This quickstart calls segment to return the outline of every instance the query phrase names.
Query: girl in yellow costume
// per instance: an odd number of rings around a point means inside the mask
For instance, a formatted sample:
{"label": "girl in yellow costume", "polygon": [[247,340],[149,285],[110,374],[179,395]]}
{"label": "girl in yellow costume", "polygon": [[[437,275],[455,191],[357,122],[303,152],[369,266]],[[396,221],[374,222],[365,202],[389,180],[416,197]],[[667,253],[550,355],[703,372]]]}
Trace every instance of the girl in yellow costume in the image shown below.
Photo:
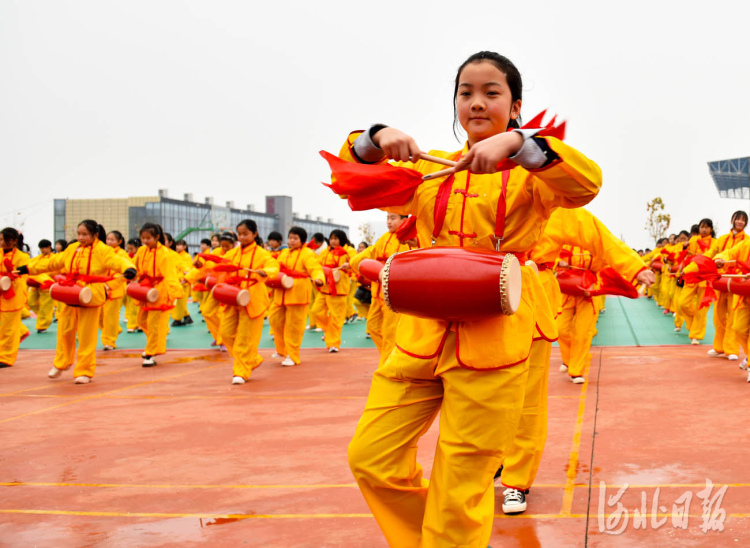
{"label": "girl in yellow costume", "polygon": [[[523,292],[519,310],[513,315],[457,324],[402,315],[396,337],[396,347],[374,376],[367,404],[349,448],[349,463],[360,488],[389,544],[402,547],[433,546],[486,547],[492,530],[494,510],[493,478],[514,435],[521,413],[528,370],[527,360],[538,323],[552,339],[556,336],[552,313],[536,273],[522,266]],[[454,95],[458,121],[468,134],[468,144],[455,154],[431,150],[430,155],[459,160],[452,177],[422,183],[404,203],[377,206],[403,215],[416,214],[419,241],[430,241],[431,235],[439,246],[461,246],[514,253],[522,259],[533,248],[555,207],[580,207],[594,198],[601,184],[601,172],[596,164],[556,138],[535,136],[535,130],[506,132],[520,113],[522,86],[520,75],[510,60],[490,51],[471,56],[458,70]],[[339,153],[348,162],[386,162],[388,157],[425,175],[443,167],[420,160],[420,149],[411,137],[395,129],[376,126],[365,132],[353,132]],[[423,478],[421,466],[416,462],[417,442],[440,413],[440,431],[430,482]],[[447,204],[441,227],[435,227],[435,197],[445,183]],[[495,172],[498,163],[510,157],[519,165],[504,175]],[[495,219],[504,204],[508,214]],[[503,199],[504,179],[508,189]]]}
{"label": "girl in yellow costume", "polygon": [[[321,295],[315,302],[311,311],[317,325],[323,329],[326,346],[330,353],[338,352],[341,345],[341,333],[346,317],[346,304],[350,289],[351,280],[346,269],[342,269],[340,280],[333,285],[329,283],[333,280],[327,280],[326,284],[320,291]],[[347,236],[342,230],[337,229],[332,231],[329,237],[329,246],[320,256],[321,265],[333,269],[339,269],[348,263],[356,253],[349,243]]]}
{"label": "girl in yellow costume", "polygon": [[[383,364],[395,346],[396,332],[398,326],[400,315],[388,308],[384,301],[381,284],[375,282],[371,283],[372,300],[367,318],[367,330],[380,353],[380,364]],[[392,254],[415,248],[411,244],[401,243],[396,236],[396,232],[406,218],[398,214],[389,212],[386,221],[388,232],[382,235],[375,244],[353,258],[350,263],[355,272],[359,272],[359,266],[363,259],[376,260],[384,264]]]}
{"label": "girl in yellow costume", "polygon": [[[355,316],[349,321],[362,321],[367,319],[372,301],[371,290],[371,282],[358,275],[355,282],[356,287],[353,299],[353,305],[356,311]],[[371,246],[365,241],[358,243],[357,250],[358,255]]]}
{"label": "girl in yellow costume", "polygon": [[[699,306],[705,294],[707,282],[685,283],[675,300],[676,312],[685,319],[689,332],[689,336],[692,345],[699,345],[701,340],[705,337],[707,322],[708,306],[701,307]],[[713,222],[709,219],[702,219],[699,224],[700,234],[691,238],[687,245],[688,256],[701,255],[713,258],[719,250],[719,241],[714,237]]]}
{"label": "girl in yellow costume", "polygon": [[[736,296],[735,305],[735,312],[732,327],[736,334],[740,345],[747,355],[750,355],[750,298],[744,297]],[[723,268],[726,261],[735,261],[750,262],[750,239],[747,238],[738,245],[715,256],[714,260],[718,268]],[[740,369],[747,370],[747,359],[740,364]],[[750,373],[747,380],[750,382]]]}
{"label": "girl in yellow costume", "polygon": [[283,357],[282,366],[300,365],[300,349],[304,334],[307,312],[312,292],[311,281],[320,288],[324,285],[325,279],[318,257],[312,249],[304,246],[307,239],[307,232],[301,227],[291,227],[288,236],[288,248],[281,251],[278,258],[282,273],[294,277],[294,285],[291,289],[274,288],[272,313],[268,317],[275,334],[274,341],[276,352],[275,357]]}
{"label": "girl in yellow costume", "polygon": [[[126,294],[124,298],[125,308],[125,315],[127,322],[127,332],[132,333],[140,331],[137,320],[138,312],[138,308],[135,303],[135,300],[130,297]],[[141,244],[140,240],[134,238],[127,241],[126,249],[128,256],[131,260],[134,259],[136,253]]]}
{"label": "girl in yellow costume", "polygon": [[245,219],[237,225],[237,234],[240,245],[228,251],[223,257],[230,263],[242,269],[223,277],[223,283],[229,283],[250,292],[250,303],[245,307],[222,305],[221,328],[221,337],[234,360],[232,384],[243,384],[250,378],[252,370],[259,366],[261,362],[257,353],[263,326],[264,316],[270,304],[267,288],[263,281],[269,277],[275,277],[279,272],[279,264],[268,251],[258,245],[257,225],[254,220]]}
{"label": "girl in yellow costume", "polygon": [[[44,333],[53,322],[54,314],[54,302],[50,295],[49,290],[54,281],[52,277],[48,274],[41,274],[43,275],[33,277],[29,276],[27,280],[28,290],[28,307],[37,314],[35,329],[39,333]],[[29,261],[34,264],[48,261],[52,256],[52,245],[50,241],[45,239],[40,241],[38,245],[40,250],[41,254]]]}
{"label": "girl in yellow costume", "polygon": [[674,313],[674,330],[677,332],[681,331],[681,327],[684,322],[684,319],[675,304],[680,295],[682,288],[677,282],[679,267],[685,259],[687,255],[686,248],[690,237],[689,232],[682,230],[677,237],[674,244],[663,246],[662,253],[663,260],[662,281],[663,285],[660,291],[663,295],[664,315]]}
{"label": "girl in yellow costume", "polygon": [[[650,252],[645,254],[642,258],[646,265],[650,267],[652,262],[656,260],[661,260],[661,248],[665,245],[667,240],[665,238],[661,238],[656,241],[655,249]],[[653,298],[658,304],[659,300],[659,289],[661,282],[661,270],[657,271],[654,271],[655,277],[655,281],[649,288],[647,294],[649,298]]]}
{"label": "girl in yellow costume", "polygon": [[140,238],[143,244],[138,250],[134,259],[137,270],[139,283],[156,288],[159,293],[158,299],[152,303],[137,301],[136,304],[139,308],[138,323],[148,339],[143,354],[143,367],[151,367],[157,365],[154,356],[166,354],[166,345],[169,328],[169,311],[173,308],[175,300],[182,296],[182,291],[177,274],[176,253],[165,246],[166,241],[161,227],[153,223],[145,223],[140,230]]}
{"label": "girl in yellow costume", "polygon": [[185,276],[193,266],[193,260],[188,251],[188,243],[183,239],[175,243],[176,247],[178,271],[178,278],[181,283],[183,291],[183,297],[177,300],[171,315],[173,321],[171,327],[178,327],[192,324],[193,322],[188,310],[187,303],[190,296],[190,285]]}
{"label": "girl in yellow costume", "polygon": [[[95,374],[96,362],[96,348],[102,308],[107,300],[106,281],[110,281],[109,272],[122,273],[126,279],[133,279],[137,273],[131,262],[125,258],[116,254],[112,248],[105,244],[106,234],[103,227],[92,220],[84,220],[77,226],[77,242],[69,245],[63,253],[56,254],[45,264],[33,265],[28,268],[28,274],[35,275],[55,271],[59,271],[68,278],[63,285],[77,285],[87,287],[91,290],[92,298],[89,304],[85,306],[64,305],[58,317],[56,353],[52,368],[48,374],[49,378],[57,378],[75,362],[74,376],[76,384],[88,384]],[[76,340],[78,345],[76,360]]]}
{"label": "girl in yellow costume", "polygon": [[[11,227],[6,227],[0,233],[0,278],[6,277],[10,279],[11,284],[8,290],[0,292],[0,368],[12,367],[15,363],[21,341],[29,333],[22,323],[22,311],[27,301],[27,289],[25,277],[18,275],[17,271],[23,271],[29,263],[29,255],[20,250],[23,244],[23,237],[17,230]],[[27,274],[28,270],[20,273]]]}
{"label": "girl in yellow costume", "polygon": [[[191,264],[191,268],[185,278],[191,285],[191,294],[194,303],[198,303],[199,307],[199,313],[203,314],[202,307],[209,293],[204,283],[191,280],[188,278],[188,274],[194,270],[192,269],[199,269],[204,266],[205,260],[196,257]],[[209,253],[211,249],[211,239],[202,239],[200,243],[200,253]],[[205,318],[201,321],[205,323]]]}
{"label": "girl in yellow costume", "polygon": [[[124,301],[127,280],[124,278],[117,278],[105,284],[108,288],[108,297],[102,309],[101,324],[101,339],[104,351],[108,351],[116,349],[116,342],[119,335],[122,331],[120,324],[120,312]],[[116,255],[130,261],[129,255],[122,247],[125,243],[123,236],[119,231],[111,231],[106,238],[106,243],[114,250]],[[107,275],[114,276],[115,272],[110,270]]]}
{"label": "girl in yellow costume", "polygon": [[[735,296],[724,292],[717,292],[717,300],[714,304],[713,321],[715,332],[712,349],[708,351],[708,356],[719,357],[726,357],[731,361],[739,360],[739,350],[740,344],[736,333],[732,328],[735,315]],[[744,229],[747,224],[748,216],[744,211],[740,210],[734,213],[731,218],[732,230],[727,234],[720,236],[718,243],[718,253],[723,253],[738,245],[746,239]],[[741,272],[734,266],[730,266],[723,269],[719,273],[733,274]]]}

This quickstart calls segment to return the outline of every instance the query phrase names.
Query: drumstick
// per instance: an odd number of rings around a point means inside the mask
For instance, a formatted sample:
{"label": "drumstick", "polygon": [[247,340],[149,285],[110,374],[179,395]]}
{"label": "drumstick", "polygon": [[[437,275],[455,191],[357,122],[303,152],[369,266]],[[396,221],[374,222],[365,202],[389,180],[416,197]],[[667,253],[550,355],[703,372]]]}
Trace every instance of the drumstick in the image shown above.
{"label": "drumstick", "polygon": [[726,274],[721,276],[721,277],[728,278],[735,278],[739,279],[740,278],[745,279],[750,278],[750,274]]}
{"label": "drumstick", "polygon": [[450,169],[441,170],[430,174],[425,175],[421,178],[424,180],[429,180],[449,175],[453,173],[454,173],[454,168],[450,168]]}
{"label": "drumstick", "polygon": [[447,166],[454,167],[458,162],[437,157],[423,153],[420,153],[420,158],[427,161]]}

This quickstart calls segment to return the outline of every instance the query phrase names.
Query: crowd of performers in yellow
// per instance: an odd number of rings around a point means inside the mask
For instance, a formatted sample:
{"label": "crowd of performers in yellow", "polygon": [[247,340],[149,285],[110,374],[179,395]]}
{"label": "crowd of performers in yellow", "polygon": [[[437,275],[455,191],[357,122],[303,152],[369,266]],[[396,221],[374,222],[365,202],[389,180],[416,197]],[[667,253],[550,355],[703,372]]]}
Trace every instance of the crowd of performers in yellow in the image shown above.
{"label": "crowd of performers in yellow", "polygon": [[[142,366],[151,368],[166,350],[169,328],[193,323],[187,308],[188,296],[198,305],[216,346],[233,357],[232,384],[245,384],[262,361],[257,351],[266,317],[276,344],[273,358],[290,367],[301,364],[300,346],[306,329],[321,330],[329,353],[340,352],[342,325],[358,316],[367,318],[367,330],[380,354],[367,402],[349,447],[349,464],[359,487],[390,546],[487,546],[494,515],[494,483],[504,486],[502,509],[507,513],[523,512],[541,460],[547,433],[547,388],[552,342],[559,341],[564,371],[575,384],[585,383],[586,362],[604,297],[613,286],[628,293],[639,287],[675,318],[675,331],[685,323],[695,345],[705,336],[711,282],[684,280],[698,266],[689,258],[704,255],[724,274],[750,270],[750,240],[745,240],[746,213],[734,214],[731,232],[715,239],[711,220],[703,219],[693,235],[684,232],[661,241],[643,256],[626,246],[584,207],[597,196],[603,175],[594,162],[566,143],[553,125],[520,128],[522,81],[514,63],[494,52],[479,52],[458,68],[453,99],[455,122],[469,137],[461,151],[423,153],[411,136],[382,124],[348,135],[334,164],[331,188],[358,210],[366,203],[387,212],[387,232],[371,245],[363,243],[355,250],[342,230],[309,238],[304,228],[291,227],[284,248],[281,234],[272,233],[262,246],[255,221],[248,220],[202,244],[199,254],[189,255],[185,241],[174,242],[157,224],[143,224],[138,239],[128,240],[89,219],[79,223],[74,243],[40,241],[41,254],[30,260],[18,231],[8,227],[1,232],[0,367],[12,367],[28,330],[21,322],[29,308],[36,313],[38,333],[57,320],[57,349],[49,378],[57,378],[74,365],[74,383],[87,384],[95,375],[98,332],[105,350],[116,349],[121,308],[125,307],[128,331],[142,330],[147,337]],[[424,283],[426,313],[398,313],[396,257],[421,257],[448,248],[461,251],[460,261],[420,275],[427,279],[480,272],[474,258],[497,256],[517,262],[515,305],[493,294],[503,313],[464,321],[441,316],[437,286]],[[750,328],[750,299],[720,291],[714,304],[715,339],[710,355],[737,361],[741,345],[746,353]],[[400,169],[419,177],[417,183],[387,190],[363,176],[345,181],[346,167]],[[429,482],[416,459],[418,441],[440,413],[439,436]]]}

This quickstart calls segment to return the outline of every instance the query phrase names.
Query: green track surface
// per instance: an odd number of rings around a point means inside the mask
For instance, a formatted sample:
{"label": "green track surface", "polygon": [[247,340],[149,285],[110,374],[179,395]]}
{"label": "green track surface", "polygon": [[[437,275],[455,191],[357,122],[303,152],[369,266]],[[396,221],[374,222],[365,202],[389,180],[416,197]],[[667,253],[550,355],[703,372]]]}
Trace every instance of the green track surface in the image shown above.
{"label": "green track surface", "polygon": [[[600,315],[597,326],[598,334],[593,340],[593,346],[649,346],[691,344],[685,326],[680,333],[675,333],[672,315],[664,315],[652,300],[644,298],[633,300],[621,298],[607,298],[606,311]],[[190,303],[189,310],[194,321],[192,325],[172,328],[168,340],[168,349],[198,349],[209,348],[213,339],[202,322],[197,305]],[[372,341],[366,338],[366,321],[358,321],[343,326],[342,348],[374,348]],[[21,349],[54,349],[56,345],[56,324],[52,324],[46,333],[37,334],[34,329],[35,320],[30,318],[23,321],[31,331],[31,336],[22,343]],[[145,345],[145,335],[141,333],[126,333],[123,314],[123,331],[117,342],[118,349],[142,349]],[[323,348],[324,344],[319,332],[306,331],[303,342],[303,348]],[[273,348],[273,343],[268,333],[269,327],[265,322],[260,348]],[[711,310],[708,317],[708,327],[703,344],[711,344],[714,335]]]}

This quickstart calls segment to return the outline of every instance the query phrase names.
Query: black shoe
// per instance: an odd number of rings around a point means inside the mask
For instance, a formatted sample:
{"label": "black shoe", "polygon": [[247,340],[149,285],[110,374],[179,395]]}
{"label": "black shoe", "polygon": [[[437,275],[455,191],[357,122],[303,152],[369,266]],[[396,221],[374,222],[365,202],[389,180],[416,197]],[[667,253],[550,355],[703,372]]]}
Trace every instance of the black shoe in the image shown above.
{"label": "black shoe", "polygon": [[190,316],[186,316],[188,317],[183,318],[182,323],[184,325],[189,325],[194,323],[194,322]]}
{"label": "black shoe", "polygon": [[503,469],[503,468],[502,464],[495,474],[493,479],[496,479],[500,477]]}
{"label": "black shoe", "polygon": [[12,367],[11,365],[3,362],[0,362],[0,368],[8,368]]}
{"label": "black shoe", "polygon": [[184,326],[183,321],[179,320],[174,320],[171,325],[171,327],[175,327]]}
{"label": "black shoe", "polygon": [[37,333],[39,334],[44,333],[48,330],[46,328],[44,329],[37,329]]}

